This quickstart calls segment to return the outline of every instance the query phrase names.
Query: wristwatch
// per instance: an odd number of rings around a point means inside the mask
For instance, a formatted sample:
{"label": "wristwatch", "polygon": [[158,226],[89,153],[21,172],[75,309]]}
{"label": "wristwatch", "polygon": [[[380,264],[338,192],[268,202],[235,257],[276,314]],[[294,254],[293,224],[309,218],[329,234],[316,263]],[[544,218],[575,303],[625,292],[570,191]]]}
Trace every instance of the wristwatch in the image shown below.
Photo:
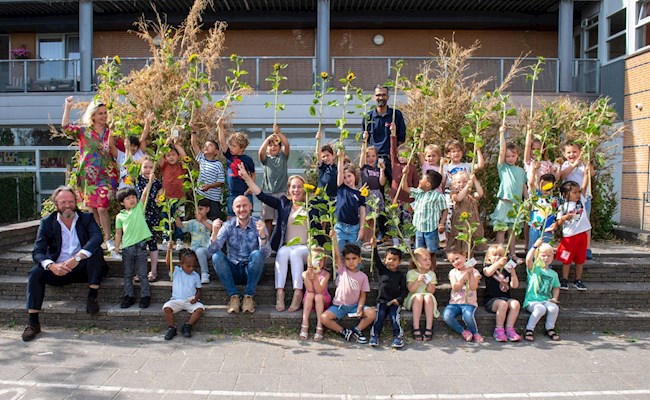
{"label": "wristwatch", "polygon": [[75,254],[74,260],[78,263],[83,259],[77,254],[76,256]]}

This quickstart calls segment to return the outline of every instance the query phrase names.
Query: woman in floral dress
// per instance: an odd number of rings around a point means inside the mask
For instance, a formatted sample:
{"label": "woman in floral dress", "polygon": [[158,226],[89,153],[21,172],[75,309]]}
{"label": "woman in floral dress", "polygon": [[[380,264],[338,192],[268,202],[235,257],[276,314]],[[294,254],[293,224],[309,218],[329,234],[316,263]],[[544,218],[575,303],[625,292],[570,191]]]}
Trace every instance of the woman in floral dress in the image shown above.
{"label": "woman in floral dress", "polygon": [[118,184],[119,173],[116,164],[109,151],[109,139],[111,135],[107,123],[107,106],[98,100],[91,101],[81,119],[81,125],[73,125],[69,124],[70,114],[73,104],[73,97],[71,96],[65,99],[64,112],[62,119],[62,130],[70,137],[79,141],[79,170],[77,174],[77,185],[86,206],[93,214],[97,223],[102,227],[108,250],[112,252],[114,248],[114,243],[111,239],[111,226],[109,212],[110,200]]}

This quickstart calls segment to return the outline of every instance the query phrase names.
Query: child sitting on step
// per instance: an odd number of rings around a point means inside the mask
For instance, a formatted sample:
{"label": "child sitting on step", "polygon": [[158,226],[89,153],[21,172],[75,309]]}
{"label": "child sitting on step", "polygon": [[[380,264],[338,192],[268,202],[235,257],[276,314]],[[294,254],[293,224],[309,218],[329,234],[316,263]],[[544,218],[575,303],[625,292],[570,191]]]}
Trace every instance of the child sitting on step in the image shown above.
{"label": "child sitting on step", "polygon": [[199,321],[203,314],[205,308],[200,299],[201,295],[201,284],[199,275],[194,270],[197,263],[197,258],[195,252],[189,249],[182,249],[179,253],[179,265],[174,268],[172,287],[172,294],[170,300],[163,305],[163,310],[165,314],[165,320],[168,326],[168,330],[165,336],[165,340],[172,340],[177,334],[177,329],[174,322],[174,314],[180,311],[187,311],[190,315],[186,323],[182,326],[181,331],[182,335],[187,338],[191,337],[191,331],[193,326]]}

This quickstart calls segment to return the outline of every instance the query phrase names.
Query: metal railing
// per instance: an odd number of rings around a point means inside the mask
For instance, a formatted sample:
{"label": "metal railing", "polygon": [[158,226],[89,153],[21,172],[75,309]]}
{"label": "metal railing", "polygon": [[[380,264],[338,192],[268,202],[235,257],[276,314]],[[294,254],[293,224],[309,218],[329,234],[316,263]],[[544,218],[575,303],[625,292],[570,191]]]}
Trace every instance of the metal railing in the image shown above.
{"label": "metal railing", "polygon": [[[76,92],[78,88],[79,59],[55,59],[51,60],[0,60],[0,92]],[[395,73],[391,68],[399,58],[405,61],[401,74],[408,78],[413,78],[423,63],[432,61],[432,57],[331,57],[331,75],[336,80],[346,76],[349,71],[354,72],[356,77],[354,85],[364,90],[371,91],[376,84],[386,82]],[[243,61],[242,68],[248,72],[247,83],[257,91],[267,91],[271,89],[271,83],[264,80],[270,75],[276,62],[289,65],[282,73],[288,78],[282,87],[295,91],[312,91],[314,82],[319,79],[315,57],[242,57]],[[474,57],[469,59],[466,75],[477,80],[490,79],[487,89],[499,86],[508,73],[516,58],[512,57]],[[597,93],[599,89],[599,65],[596,59],[575,59],[573,63],[572,88],[575,93]],[[548,58],[536,84],[536,92],[559,93],[559,60],[555,58]],[[120,69],[125,76],[132,71],[150,65],[153,59],[142,57],[123,57]],[[219,90],[225,82],[225,78],[232,64],[227,57],[222,57],[220,66],[212,72],[212,77]],[[511,82],[508,89],[512,91],[529,91],[530,85],[523,72]],[[525,58],[520,65],[525,68],[535,64],[536,58]],[[93,59],[93,72],[103,63],[105,59]],[[97,82],[97,76],[93,76],[93,82]]]}

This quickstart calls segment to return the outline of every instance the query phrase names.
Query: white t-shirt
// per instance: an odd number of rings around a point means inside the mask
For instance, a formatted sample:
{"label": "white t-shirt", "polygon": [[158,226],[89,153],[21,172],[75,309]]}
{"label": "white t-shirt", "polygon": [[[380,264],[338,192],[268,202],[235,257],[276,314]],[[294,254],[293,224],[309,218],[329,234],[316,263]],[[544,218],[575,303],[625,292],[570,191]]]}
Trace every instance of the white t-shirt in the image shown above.
{"label": "white t-shirt", "polygon": [[[563,179],[563,183],[569,181],[573,181],[577,183],[581,186],[583,182],[585,171],[585,164],[581,162],[579,166],[573,169],[570,174],[569,174]],[[570,167],[570,163],[566,160],[561,167],[561,171],[562,171]]]}
{"label": "white t-shirt", "polygon": [[193,270],[192,274],[188,274],[179,266],[175,266],[173,277],[172,290],[172,295],[170,300],[186,300],[191,297],[196,295],[196,289],[201,287],[201,280],[197,272]]}
{"label": "white t-shirt", "polygon": [[591,225],[585,208],[586,198],[581,193],[579,202],[568,201],[560,206],[558,214],[558,219],[564,215],[570,213],[579,213],[571,219],[562,223],[562,233],[563,237],[569,237],[574,236],[580,233],[585,232],[591,229]]}
{"label": "white t-shirt", "polygon": [[[128,170],[125,164],[127,159],[126,157],[126,153],[118,149],[117,158],[116,156],[116,161],[120,167],[120,179],[118,189],[125,187],[133,187],[133,184],[129,185],[124,181],[128,175]],[[131,159],[134,161],[138,161],[144,157],[144,154],[140,148],[137,152],[131,155]]]}
{"label": "white t-shirt", "polygon": [[452,180],[452,176],[457,173],[463,171],[467,172],[469,174],[471,173],[472,167],[471,163],[461,163],[457,164],[444,164],[444,170],[447,176],[446,183],[446,188],[450,187]]}

